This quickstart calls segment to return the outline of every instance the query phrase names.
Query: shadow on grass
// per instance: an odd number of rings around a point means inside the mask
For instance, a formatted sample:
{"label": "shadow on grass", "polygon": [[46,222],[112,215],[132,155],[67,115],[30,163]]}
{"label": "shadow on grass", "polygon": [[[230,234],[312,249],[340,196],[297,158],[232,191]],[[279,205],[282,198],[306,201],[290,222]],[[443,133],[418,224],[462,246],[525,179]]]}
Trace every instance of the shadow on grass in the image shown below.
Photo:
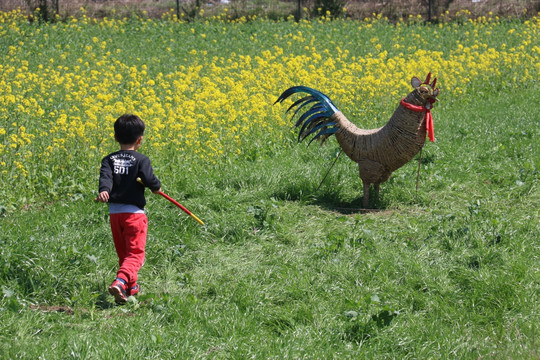
{"label": "shadow on grass", "polygon": [[394,318],[398,315],[395,311],[384,310],[376,314],[372,315],[370,319],[362,322],[355,319],[347,324],[345,328],[345,332],[344,336],[345,340],[360,343],[364,342],[377,335],[378,332],[391,324]]}
{"label": "shadow on grass", "polygon": [[312,203],[330,211],[334,211],[345,215],[384,212],[383,211],[387,211],[388,203],[382,196],[377,194],[373,189],[370,189],[370,200],[369,207],[365,208],[362,203],[363,201],[361,193],[356,199],[342,201],[338,192],[334,189],[320,189],[319,192],[314,194],[313,197]]}
{"label": "shadow on grass", "polygon": [[377,194],[371,187],[370,192],[370,203],[368,208],[364,208],[362,204],[362,195],[360,192],[357,198],[350,200],[342,200],[342,196],[337,188],[324,187],[318,190],[314,186],[289,186],[274,192],[272,196],[278,199],[288,201],[304,201],[309,204],[316,205],[326,210],[337,212],[344,215],[374,213],[386,211],[389,203],[381,194]]}
{"label": "shadow on grass", "polygon": [[110,309],[116,306],[114,303],[108,300],[108,294],[104,293],[101,293],[98,297],[96,301],[96,306],[98,309],[105,310]]}

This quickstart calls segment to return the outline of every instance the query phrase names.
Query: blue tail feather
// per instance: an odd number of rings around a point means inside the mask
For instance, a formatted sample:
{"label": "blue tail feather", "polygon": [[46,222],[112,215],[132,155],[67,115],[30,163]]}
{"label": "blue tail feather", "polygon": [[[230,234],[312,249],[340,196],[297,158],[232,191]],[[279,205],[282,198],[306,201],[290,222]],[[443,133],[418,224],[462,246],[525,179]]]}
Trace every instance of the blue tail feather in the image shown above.
{"label": "blue tail feather", "polygon": [[301,112],[306,105],[314,103],[308,110],[304,112],[296,122],[295,127],[302,126],[297,137],[300,142],[310,135],[316,134],[310,142],[324,135],[323,140],[338,131],[337,123],[330,120],[331,116],[335,113],[339,111],[337,108],[327,96],[317,90],[304,86],[294,86],[284,91],[278,98],[275,103],[282,102],[294,94],[299,93],[307,93],[308,95],[297,100],[288,108],[286,112],[296,108],[291,120],[295,117],[297,113]]}
{"label": "blue tail feather", "polygon": [[[312,108],[315,106],[319,106],[318,100],[312,97],[309,97],[309,99],[303,101],[296,109],[293,114],[291,118],[292,119],[306,106],[314,102],[316,103],[310,108]],[[297,124],[296,126],[298,126]]]}
{"label": "blue tail feather", "polygon": [[[301,136],[308,132],[312,131],[312,129],[320,124],[324,124],[328,123],[328,118],[325,114],[320,112],[318,112],[311,114],[307,114],[310,116],[304,122],[299,132],[299,136],[298,137],[300,141],[300,136]],[[305,138],[305,136],[302,137]],[[304,114],[305,115],[308,113]]]}
{"label": "blue tail feather", "polygon": [[[315,133],[321,129],[324,128],[328,128],[332,126],[337,125],[337,122],[331,122],[327,123],[323,123],[316,126],[304,136],[302,140],[304,139],[310,135]],[[329,128],[332,130],[335,128]]]}
{"label": "blue tail feather", "polygon": [[321,131],[315,136],[312,138],[308,144],[308,146],[315,140],[319,138],[320,136],[327,135],[329,136],[336,133],[339,129],[340,128],[334,127],[330,128],[326,128]]}
{"label": "blue tail feather", "polygon": [[[312,102],[317,101],[316,99],[311,96],[308,96],[301,98],[293,103],[286,111],[287,112],[288,112],[295,107],[300,104],[304,102],[308,103]],[[298,110],[299,109],[295,110],[298,111]]]}
{"label": "blue tail feather", "polygon": [[307,111],[303,114],[302,114],[298,120],[295,125],[296,127],[300,126],[300,124],[304,123],[311,115],[315,114],[319,114],[326,115],[325,110],[326,109],[318,104],[316,104],[313,106]]}

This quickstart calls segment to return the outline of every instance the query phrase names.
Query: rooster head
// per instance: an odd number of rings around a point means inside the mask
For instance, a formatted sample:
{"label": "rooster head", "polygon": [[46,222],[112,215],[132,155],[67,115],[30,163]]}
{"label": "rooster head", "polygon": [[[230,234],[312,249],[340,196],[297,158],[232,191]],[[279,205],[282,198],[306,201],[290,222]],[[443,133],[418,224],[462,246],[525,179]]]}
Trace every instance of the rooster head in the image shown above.
{"label": "rooster head", "polygon": [[424,107],[428,109],[428,110],[432,108],[434,103],[438,101],[437,97],[439,93],[439,88],[435,88],[437,77],[430,83],[431,77],[431,71],[427,76],[425,81],[423,83],[418,77],[413,77],[411,80],[411,84],[415,90],[417,97],[419,97]]}

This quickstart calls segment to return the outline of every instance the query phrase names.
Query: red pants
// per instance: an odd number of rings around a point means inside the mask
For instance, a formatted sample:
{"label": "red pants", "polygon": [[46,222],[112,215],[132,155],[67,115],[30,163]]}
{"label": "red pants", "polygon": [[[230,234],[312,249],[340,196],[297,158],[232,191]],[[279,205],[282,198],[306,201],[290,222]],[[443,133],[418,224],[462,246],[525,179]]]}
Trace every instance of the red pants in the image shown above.
{"label": "red pants", "polygon": [[138,277],[138,272],[144,263],[145,257],[145,248],[147,233],[147,216],[143,213],[120,213],[118,214],[110,214],[110,221],[113,239],[116,250],[119,260],[119,264],[120,268],[117,272],[117,277],[121,278],[126,280],[129,287],[133,286],[136,282]]}

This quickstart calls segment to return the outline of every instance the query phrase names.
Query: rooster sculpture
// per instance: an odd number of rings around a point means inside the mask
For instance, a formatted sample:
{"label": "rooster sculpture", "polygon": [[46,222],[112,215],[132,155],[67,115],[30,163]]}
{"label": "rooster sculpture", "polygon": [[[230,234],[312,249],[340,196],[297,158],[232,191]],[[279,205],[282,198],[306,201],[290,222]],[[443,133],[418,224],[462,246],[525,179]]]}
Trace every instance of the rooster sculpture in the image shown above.
{"label": "rooster sculpture", "polygon": [[287,112],[296,109],[293,115],[293,119],[299,113],[303,112],[294,125],[299,129],[298,140],[301,141],[312,135],[314,135],[308,145],[315,140],[320,140],[322,144],[331,134],[335,136],[343,152],[352,160],[358,163],[360,177],[363,183],[363,205],[366,209],[369,204],[369,190],[372,183],[378,195],[381,182],[387,181],[393,172],[408,162],[421,150],[425,143],[426,133],[431,141],[434,141],[433,123],[430,111],[437,100],[439,89],[435,87],[437,81],[436,77],[430,84],[431,72],[423,82],[417,77],[411,78],[411,85],[415,89],[402,99],[387,124],[377,129],[360,129],[351,122],[337,108],[327,96],[316,90],[303,86],[295,86],[284,91],[274,103],[280,103],[295,93],[304,93],[309,94],[297,100],[288,108]]}

